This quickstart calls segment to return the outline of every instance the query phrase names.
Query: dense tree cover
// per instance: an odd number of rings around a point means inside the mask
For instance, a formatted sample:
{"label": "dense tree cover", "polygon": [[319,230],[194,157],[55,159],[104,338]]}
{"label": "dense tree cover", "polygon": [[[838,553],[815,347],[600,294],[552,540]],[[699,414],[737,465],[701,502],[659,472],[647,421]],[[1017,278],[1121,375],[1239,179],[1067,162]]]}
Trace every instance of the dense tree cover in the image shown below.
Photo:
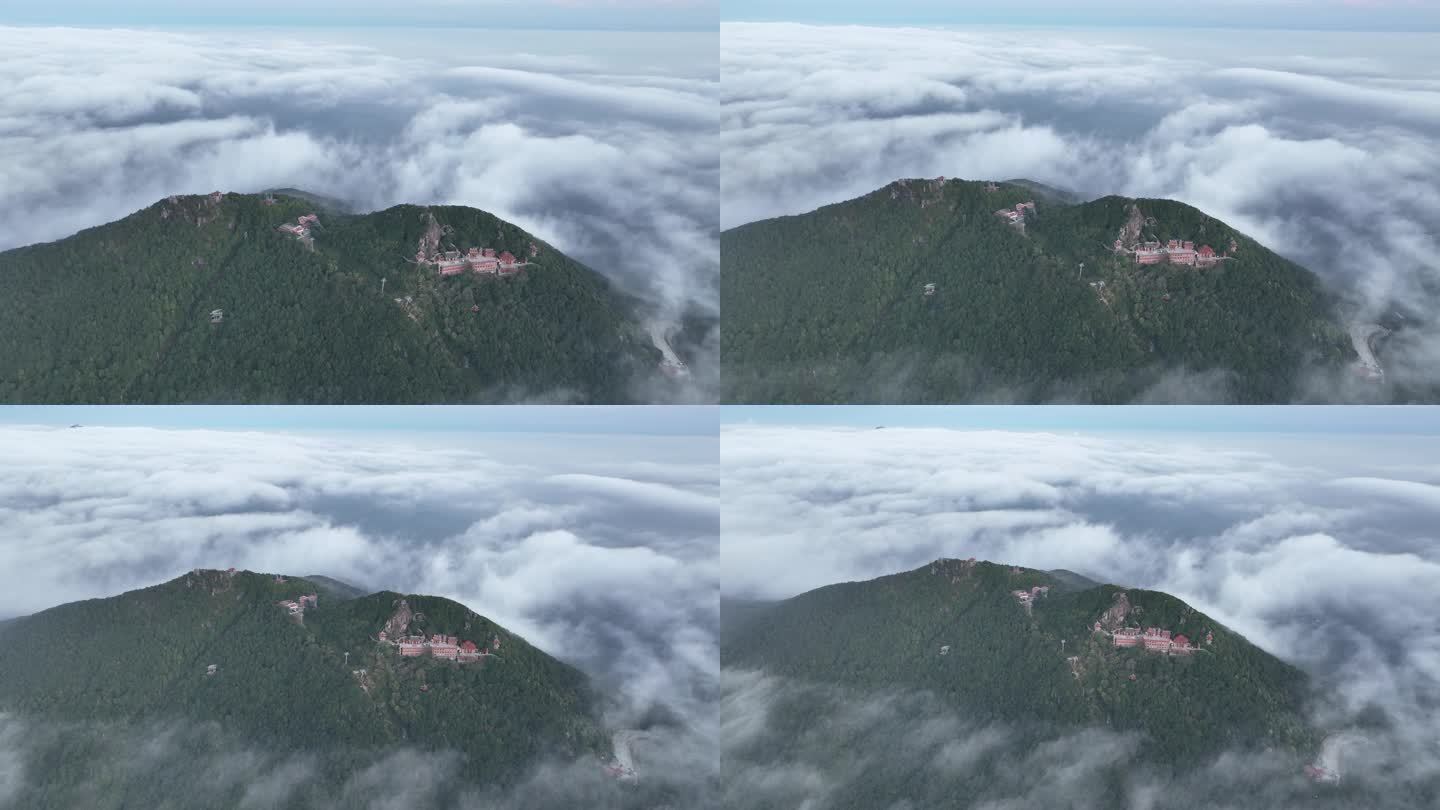
{"label": "dense tree cover", "polygon": [[[751,223],[722,233],[722,277],[724,400],[735,402],[963,402],[995,398],[1032,401],[1126,402],[1142,395],[1175,370],[1212,373],[1219,397],[1236,402],[1287,402],[1305,369],[1335,367],[1354,357],[1331,300],[1311,273],[1196,209],[1171,201],[1109,197],[1076,206],[1012,182],[989,192],[982,182],[905,180],[860,198],[804,214]],[[1154,221],[1142,230],[1145,238],[1190,240],[1224,251],[1233,237],[1238,246],[1235,258],[1212,268],[1138,266],[1109,248],[1128,219],[1131,203]],[[1020,232],[995,216],[995,210],[1033,199],[1039,208]],[[924,285],[934,283],[935,295],[924,296]]]}
{"label": "dense tree cover", "polygon": [[[636,304],[601,277],[507,222],[473,208],[402,206],[358,217],[321,210],[312,250],[275,227],[316,209],[311,202],[284,196],[265,206],[259,197],[230,194],[220,200],[191,196],[163,201],[124,219],[59,241],[0,252],[0,400],[15,402],[480,402],[544,396],[595,402],[629,402],[636,377],[653,374],[660,357],[635,319]],[[532,241],[542,249],[533,266],[511,278],[483,278],[470,274],[446,278],[411,263],[428,212],[449,229],[443,241],[458,248],[491,247],[525,257]],[[224,310],[224,322],[212,325],[207,313]]]}
{"label": "dense tree cover", "polygon": [[[1038,740],[1091,725],[1142,732],[1146,740],[1138,756],[1142,761],[1181,768],[1222,750],[1264,746],[1300,752],[1312,750],[1319,738],[1301,719],[1308,682],[1301,672],[1259,649],[1216,622],[1164,593],[1136,590],[1125,591],[1134,609],[1128,624],[1163,627],[1201,640],[1211,631],[1215,641],[1190,656],[1166,656],[1137,649],[1118,649],[1091,628],[1122,590],[1113,586],[1075,588],[1074,579],[980,562],[972,570],[953,561],[866,582],[828,586],[767,607],[744,605],[724,617],[741,623],[721,638],[724,665],[755,669],[809,682],[829,683],[874,694],[896,689],[922,691],[977,723],[1002,723]],[[1046,584],[1053,589],[1026,614],[1010,591]],[[1065,659],[1078,656],[1079,678]]]}
{"label": "dense tree cover", "polygon": [[[0,710],[49,724],[75,724],[75,741],[48,753],[38,788],[64,795],[70,771],[93,766],[83,758],[88,734],[108,723],[114,735],[149,724],[175,722],[202,741],[218,733],[257,749],[308,757],[325,773],[318,785],[338,785],[396,745],[461,753],[460,775],[474,784],[511,784],[542,756],[595,758],[610,756],[610,741],[598,722],[596,699],[584,675],[459,604],[439,598],[383,592],[346,601],[326,597],[298,622],[274,601],[318,590],[304,579],[278,583],[268,575],[206,571],[116,597],[68,604],[8,623],[0,653]],[[406,659],[374,639],[403,597],[417,614],[410,631],[453,634],[486,646],[497,634],[503,641],[499,656],[465,664],[428,658]]]}

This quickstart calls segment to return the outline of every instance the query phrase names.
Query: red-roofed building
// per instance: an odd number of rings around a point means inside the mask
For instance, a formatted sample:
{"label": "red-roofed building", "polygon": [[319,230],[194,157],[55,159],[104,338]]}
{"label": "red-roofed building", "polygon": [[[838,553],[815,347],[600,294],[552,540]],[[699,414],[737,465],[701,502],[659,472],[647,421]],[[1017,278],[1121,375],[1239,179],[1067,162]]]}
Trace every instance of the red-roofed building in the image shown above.
{"label": "red-roofed building", "polygon": [[1152,627],[1146,629],[1142,637],[1144,645],[1147,650],[1164,652],[1169,650],[1172,643],[1170,635],[1170,631]]}
{"label": "red-roofed building", "polygon": [[507,251],[506,251],[499,254],[498,259],[502,265],[514,265],[516,262],[516,257]]}

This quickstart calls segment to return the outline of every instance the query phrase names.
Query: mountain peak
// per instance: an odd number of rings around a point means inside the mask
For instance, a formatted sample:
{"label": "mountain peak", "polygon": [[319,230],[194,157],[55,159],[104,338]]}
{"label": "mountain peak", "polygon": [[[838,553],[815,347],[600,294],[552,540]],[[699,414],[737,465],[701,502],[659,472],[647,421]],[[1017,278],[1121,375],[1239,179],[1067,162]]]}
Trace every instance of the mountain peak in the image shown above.
{"label": "mountain peak", "polygon": [[[481,210],[459,206],[403,206],[352,215],[303,193],[173,195],[129,216],[55,242],[0,252],[0,275],[21,286],[0,300],[0,344],[29,348],[9,354],[0,382],[0,401],[115,403],[502,402],[533,398],[571,402],[630,403],[665,377],[666,359],[650,335],[638,301],[524,229]],[[304,351],[274,352],[284,346],[306,346]]]}
{"label": "mountain peak", "polygon": [[1122,402],[1143,398],[1209,402],[1286,402],[1298,396],[1309,373],[1343,373],[1357,355],[1332,297],[1313,274],[1214,217],[1178,201],[1106,197],[1086,202],[1038,183],[975,181],[901,178],[867,195],[796,216],[754,222],[722,233],[722,300],[727,328],[720,333],[726,362],[725,401],[778,403]]}
{"label": "mountain peak", "polygon": [[[1156,753],[1172,758],[1214,752],[1236,741],[1300,749],[1316,742],[1304,719],[1305,676],[1175,597],[1159,592],[1067,581],[1040,570],[970,559],[940,559],[906,573],[821,588],[750,612],[741,628],[727,627],[721,653],[728,665],[759,668],[774,674],[860,689],[915,689],[936,693],[976,719],[1061,729],[1096,724],[1146,732]],[[1215,705],[1210,697],[1224,691],[1227,704]]]}
{"label": "mountain peak", "polygon": [[[397,744],[463,751],[468,775],[486,782],[516,779],[541,755],[610,757],[612,748],[600,720],[598,698],[585,675],[461,604],[442,597],[385,592],[334,600],[308,579],[234,569],[196,569],[165,583],[108,598],[67,604],[9,622],[0,656],[0,706],[50,720],[123,720],[137,716],[206,723],[220,718],[227,730],[265,741],[274,750],[317,754],[337,748]],[[96,689],[93,673],[104,672],[104,688]]]}

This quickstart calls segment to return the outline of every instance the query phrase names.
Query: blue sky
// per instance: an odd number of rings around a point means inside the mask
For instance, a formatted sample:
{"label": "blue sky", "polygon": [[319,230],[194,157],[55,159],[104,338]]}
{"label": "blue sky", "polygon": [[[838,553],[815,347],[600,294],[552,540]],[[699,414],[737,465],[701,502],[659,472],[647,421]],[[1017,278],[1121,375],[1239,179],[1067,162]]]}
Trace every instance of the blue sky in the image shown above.
{"label": "blue sky", "polygon": [[15,406],[0,408],[0,424],[44,425],[133,426],[234,430],[469,433],[550,433],[714,436],[717,432],[719,409],[710,406],[192,406]]}
{"label": "blue sky", "polygon": [[722,409],[722,420],[725,425],[746,424],[876,427],[943,427],[959,429],[1065,431],[1093,431],[1189,433],[1342,434],[1440,434],[1440,407],[1326,406],[1007,406],[733,406]]}
{"label": "blue sky", "polygon": [[1434,30],[1440,27],[1440,3],[1435,0],[1194,0],[1190,2],[1171,0],[1032,0],[1015,3],[996,3],[983,0],[788,0],[724,0],[721,17],[728,21],[784,21],[839,24],[900,25],[905,24],[944,25],[988,24],[1046,26],[1165,26],[1207,28],[1221,27],[1362,30]]}
{"label": "blue sky", "polygon": [[303,0],[103,0],[57,0],[45,3],[23,3],[18,0],[0,0],[0,23],[99,26],[143,26],[166,27],[187,25],[340,26],[453,26],[524,29],[714,30],[718,26],[719,0]]}

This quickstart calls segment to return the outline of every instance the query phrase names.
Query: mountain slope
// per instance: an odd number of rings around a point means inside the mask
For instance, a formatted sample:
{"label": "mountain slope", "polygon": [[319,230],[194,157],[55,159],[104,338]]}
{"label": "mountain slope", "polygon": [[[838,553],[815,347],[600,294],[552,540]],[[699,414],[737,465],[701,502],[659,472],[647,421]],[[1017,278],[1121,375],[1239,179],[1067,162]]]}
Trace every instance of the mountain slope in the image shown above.
{"label": "mountain slope", "polygon": [[[245,572],[196,571],[167,583],[114,597],[68,604],[11,622],[0,650],[0,709],[51,723],[211,722],[269,750],[329,756],[337,774],[358,766],[375,752],[398,745],[463,754],[462,773],[472,781],[488,784],[511,783],[541,756],[608,757],[611,746],[598,721],[595,699],[584,675],[461,605],[445,599],[383,592],[337,602],[324,596],[297,619],[276,601],[316,592],[314,583]],[[391,633],[451,634],[485,647],[501,644],[495,656],[464,663],[423,657],[402,659],[394,645],[377,642],[377,633],[388,627]]]}
{"label": "mountain slope", "polygon": [[[833,684],[874,694],[890,690],[916,690],[931,694],[977,723],[1003,723],[1041,739],[1059,732],[1097,725],[1146,735],[1140,758],[1171,765],[1199,761],[1226,748],[1267,747],[1302,751],[1319,741],[1302,719],[1305,676],[1170,595],[1109,586],[1072,589],[1046,572],[945,559],[909,573],[821,588],[771,606],[762,613],[746,612],[743,633],[726,632],[721,655],[726,666],[756,669],[802,681]],[[1110,632],[1136,626],[1155,626],[1191,636],[1198,648],[1185,656],[1114,647]],[[1027,611],[1012,592],[1039,586],[1052,588]]]}
{"label": "mountain slope", "polygon": [[[0,253],[0,395],[9,402],[459,402],[541,397],[593,402],[628,402],[636,380],[653,376],[661,359],[636,317],[636,304],[593,272],[518,228],[480,210],[450,206],[401,206],[361,216],[323,212],[308,244],[276,228],[318,209],[297,197],[229,194],[170,198],[118,221],[61,240]],[[513,276],[439,275],[435,267],[414,264],[415,251],[427,238],[432,249],[487,247],[528,259],[531,263]],[[211,323],[211,311],[222,310],[222,322]]]}
{"label": "mountain slope", "polygon": [[370,591],[343,581],[322,575],[308,575],[302,578],[317,587],[316,593],[331,599],[340,600],[352,599],[367,595]]}
{"label": "mountain slope", "polygon": [[[725,402],[961,402],[981,400],[1122,402],[1146,395],[1183,399],[1272,402],[1291,399],[1306,368],[1335,368],[1355,358],[1329,298],[1313,275],[1225,224],[1179,202],[1111,197],[1073,205],[1022,184],[904,179],[862,197],[804,214],[751,223],[722,233]],[[1128,248],[1138,241],[1190,241],[1234,254],[1212,267],[1142,266],[1112,248],[1122,235]],[[1179,371],[1201,375],[1201,390],[1175,391],[1156,387]],[[1003,221],[995,212],[1034,199],[1022,230]]]}

